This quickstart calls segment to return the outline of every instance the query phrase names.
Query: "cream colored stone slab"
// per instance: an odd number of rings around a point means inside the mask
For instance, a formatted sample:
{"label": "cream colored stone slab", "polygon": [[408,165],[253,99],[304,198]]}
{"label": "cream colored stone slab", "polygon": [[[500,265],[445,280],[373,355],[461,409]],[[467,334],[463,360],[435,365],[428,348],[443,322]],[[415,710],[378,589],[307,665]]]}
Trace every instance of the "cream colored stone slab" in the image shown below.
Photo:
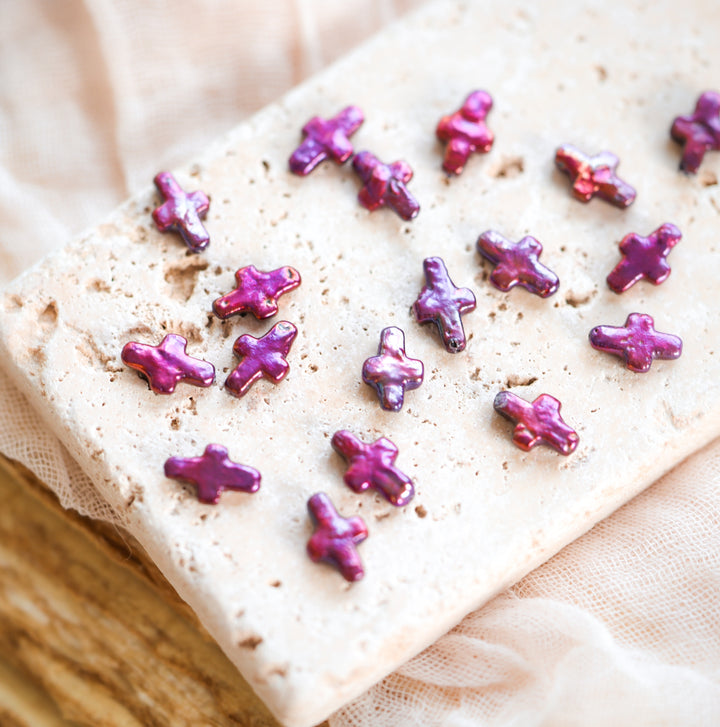
{"label": "cream colored stone slab", "polygon": [[[697,0],[685,3],[608,2],[592,4],[440,3],[393,29],[241,126],[177,177],[186,189],[202,188],[212,199],[207,225],[213,239],[207,253],[192,257],[175,237],[154,231],[149,213],[158,200],[151,188],[118,210],[104,225],[18,279],[5,293],[1,320],[4,355],[14,377],[177,589],[280,720],[297,727],[318,721],[440,635],[469,611],[537,565],[657,478],[676,462],[720,433],[718,273],[720,155],[709,155],[698,178],[678,174],[679,150],[667,136],[673,115],[690,112],[698,94],[720,79],[720,56],[716,53],[717,2]],[[263,270],[290,264],[302,272],[303,286],[282,298],[280,317],[298,325],[288,378],[277,387],[261,381],[240,401],[226,394],[221,384],[234,363],[231,344],[240,333],[261,334],[272,325],[244,318],[221,323],[210,314],[212,300],[232,287],[234,269],[251,263]],[[357,150],[370,149],[384,160],[407,158],[417,174],[410,187],[423,206],[418,219],[406,224],[389,211],[367,213],[355,200],[359,185],[350,169],[326,164],[304,180],[286,172],[302,123],[315,114],[332,115],[350,102],[363,107],[367,121],[353,138]],[[415,479],[417,497],[400,511],[371,495],[357,496],[342,485],[343,464],[328,443],[341,427],[367,440],[384,434],[400,447],[398,465]],[[533,233],[544,245],[543,261],[561,277],[560,292],[544,301],[518,289],[504,295],[491,287],[473,246],[478,234],[493,228],[514,239]],[[351,587],[332,569],[311,563],[303,550],[311,531],[304,503],[318,489],[328,492],[344,515],[363,515],[372,534],[360,548],[367,577]],[[219,379],[210,390],[181,386],[172,397],[155,396],[119,359],[128,339],[156,343],[169,331],[189,337],[189,352],[216,363]],[[459,355],[445,354],[433,330],[416,325],[408,312],[423,283],[422,259],[442,255],[456,284],[474,288],[479,308],[465,318],[469,347]],[[524,454],[510,442],[511,426],[492,411],[494,394],[508,387],[529,400],[546,391],[563,401],[563,416],[581,435],[578,450],[567,459],[543,448]],[[209,441],[225,444],[233,458],[262,470],[263,486],[256,496],[226,493],[217,507],[198,504],[191,491],[163,477],[163,463],[170,455],[198,455]],[[586,334],[596,324],[620,325],[633,310],[652,314],[659,330],[682,335],[685,352],[677,362],[656,362],[646,376],[628,372],[618,359],[590,349]],[[496,98],[489,120],[497,139],[490,155],[472,158],[461,178],[447,179],[440,169],[442,147],[433,139],[436,122],[479,86]],[[638,189],[637,202],[622,212],[597,199],[587,206],[570,198],[568,180],[553,169],[554,148],[567,141],[593,154],[606,148],[621,156],[620,174]],[[380,330],[390,324],[406,330],[408,355],[424,360],[427,378],[398,415],[380,411],[374,392],[359,380],[363,360],[376,352]],[[671,255],[672,276],[658,288],[642,282],[621,297],[607,290],[604,278],[618,260],[617,243],[628,231],[648,234],[666,220],[679,225],[685,237]]]}

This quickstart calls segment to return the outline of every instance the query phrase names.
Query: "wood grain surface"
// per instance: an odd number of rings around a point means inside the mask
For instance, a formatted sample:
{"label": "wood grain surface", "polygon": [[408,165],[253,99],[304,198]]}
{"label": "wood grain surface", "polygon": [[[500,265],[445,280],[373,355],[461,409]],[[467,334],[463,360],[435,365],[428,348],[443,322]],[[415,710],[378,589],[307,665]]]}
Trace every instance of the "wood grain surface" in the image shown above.
{"label": "wood grain surface", "polygon": [[25,727],[68,727],[75,724],[96,727],[157,727],[212,726],[277,727],[276,722],[212,640],[201,630],[191,613],[130,538],[117,530],[62,509],[53,495],[23,469],[3,460],[0,464],[0,630],[0,724]]}

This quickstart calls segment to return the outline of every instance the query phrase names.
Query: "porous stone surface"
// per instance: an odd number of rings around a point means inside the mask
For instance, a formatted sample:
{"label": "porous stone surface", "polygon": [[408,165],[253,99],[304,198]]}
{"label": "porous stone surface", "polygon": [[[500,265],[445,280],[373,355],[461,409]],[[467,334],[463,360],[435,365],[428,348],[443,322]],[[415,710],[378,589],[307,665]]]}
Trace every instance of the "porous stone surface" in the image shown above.
{"label": "porous stone surface", "polygon": [[[156,231],[149,215],[160,199],[151,187],[116,211],[103,225],[25,274],[4,292],[0,315],[3,363],[166,576],[280,721],[298,727],[319,721],[443,633],[471,610],[553,554],[720,432],[720,317],[717,294],[720,155],[708,154],[696,178],[678,173],[680,151],[667,134],[673,117],[692,107],[698,94],[720,79],[715,33],[719,10],[712,0],[676,4],[613,0],[600,5],[440,2],[411,17],[238,128],[176,176],[186,190],[203,189],[212,199],[206,223],[212,241],[204,254],[190,254],[177,236]],[[366,120],[351,141],[385,160],[406,159],[416,172],[408,187],[421,204],[419,217],[406,223],[387,209],[369,214],[356,199],[360,183],[349,167],[325,163],[304,179],[289,173],[287,164],[303,123],[314,115],[330,116],[352,102],[362,107]],[[400,449],[397,465],[415,480],[416,497],[406,508],[395,508],[375,494],[355,494],[342,483],[344,463],[329,442],[342,428],[367,441],[388,436]],[[311,530],[305,501],[320,489],[328,493],[343,516],[362,515],[371,534],[359,547],[367,575],[351,585],[329,566],[313,564],[304,552]],[[157,343],[169,332],[187,337],[189,354],[215,363],[218,379],[208,390],[179,385],[173,396],[156,396],[119,358],[128,340]],[[559,291],[545,301],[518,288],[503,294],[487,281],[491,267],[474,250],[477,236],[490,228],[516,240],[530,233],[544,245],[543,262],[561,278]],[[492,400],[504,388],[531,400],[546,392],[562,401],[562,416],[579,433],[580,445],[568,458],[542,447],[525,454],[511,443],[511,426],[493,411]],[[474,289],[478,309],[464,317],[467,350],[448,355],[433,328],[416,324],[410,309],[424,283],[422,260],[442,256],[456,285]],[[652,315],[659,330],[681,335],[684,353],[678,361],[656,361],[648,374],[637,375],[588,345],[588,331],[598,324],[619,325],[634,310]],[[199,504],[192,488],[163,477],[163,464],[169,456],[198,456],[210,441],[225,445],[233,459],[261,470],[262,486],[256,495],[225,492],[218,506]],[[298,326],[287,378],[277,385],[261,380],[240,400],[223,391],[223,380],[235,364],[231,344],[241,334],[261,335],[282,318]],[[488,89],[496,103],[487,120],[497,139],[489,155],[472,157],[460,177],[449,178],[441,169],[443,147],[433,136],[437,122],[475,88]],[[639,191],[634,204],[623,211],[596,199],[585,206],[572,198],[566,177],[553,168],[555,148],[571,142],[591,155],[607,148],[621,158],[619,173]],[[618,260],[618,241],[631,230],[646,235],[665,222],[677,224],[684,236],[669,258],[672,274],[659,288],[641,283],[620,297],[607,288],[604,278]],[[396,414],[382,410],[360,374],[364,360],[376,353],[380,331],[390,325],[405,329],[407,355],[425,362],[425,380]],[[289,264],[302,274],[302,286],[281,298],[279,317],[263,323],[249,316],[221,321],[212,314],[212,301],[232,288],[236,268],[251,264],[265,271]]]}

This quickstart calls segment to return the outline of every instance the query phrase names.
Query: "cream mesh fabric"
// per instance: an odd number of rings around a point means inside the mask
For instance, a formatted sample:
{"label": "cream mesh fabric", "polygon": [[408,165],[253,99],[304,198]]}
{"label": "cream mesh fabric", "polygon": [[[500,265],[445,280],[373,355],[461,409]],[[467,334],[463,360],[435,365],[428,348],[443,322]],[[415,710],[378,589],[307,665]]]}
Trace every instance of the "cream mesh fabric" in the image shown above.
{"label": "cream mesh fabric", "polygon": [[[139,0],[25,0],[0,6],[0,281],[7,281],[45,254],[96,222],[130,194],[147,185],[156,171],[180,164],[222,132],[421,0],[314,0],[146,2]],[[488,605],[467,617],[455,630],[332,718],[331,727],[427,725],[468,726],[719,725],[720,715],[720,441],[694,457]],[[117,522],[88,479],[23,398],[0,371],[0,451],[26,464],[58,494],[63,505],[91,516]]]}

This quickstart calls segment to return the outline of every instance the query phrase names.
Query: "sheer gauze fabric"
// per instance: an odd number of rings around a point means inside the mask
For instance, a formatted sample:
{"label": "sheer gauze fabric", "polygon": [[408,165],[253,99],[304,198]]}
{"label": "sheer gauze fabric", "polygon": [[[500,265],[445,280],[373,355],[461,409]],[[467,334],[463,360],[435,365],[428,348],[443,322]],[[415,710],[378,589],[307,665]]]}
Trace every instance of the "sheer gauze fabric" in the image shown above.
{"label": "sheer gauze fabric", "polygon": [[[147,185],[158,169],[180,165],[218,135],[407,10],[421,4],[419,0],[296,0],[154,3],[131,0],[66,0],[56,3],[30,0],[0,6],[0,281],[8,281],[45,254],[103,218],[118,202]],[[454,630],[331,718],[332,727],[419,726],[720,725],[720,442],[716,442],[683,463],[648,490],[510,589],[464,620]],[[63,505],[90,516],[119,522],[68,453],[0,371],[0,451],[26,465],[57,493]]]}

